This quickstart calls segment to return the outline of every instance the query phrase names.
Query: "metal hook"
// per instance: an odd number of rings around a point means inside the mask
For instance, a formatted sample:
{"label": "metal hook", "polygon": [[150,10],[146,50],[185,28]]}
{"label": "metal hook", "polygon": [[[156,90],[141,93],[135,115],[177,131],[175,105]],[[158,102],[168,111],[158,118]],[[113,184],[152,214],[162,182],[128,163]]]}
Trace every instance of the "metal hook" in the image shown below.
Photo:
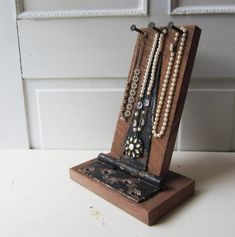
{"label": "metal hook", "polygon": [[135,24],[131,25],[130,29],[131,31],[135,31],[139,33],[144,35],[145,37],[146,33],[146,32],[143,31],[138,28],[137,28]]}
{"label": "metal hook", "polygon": [[172,21],[171,21],[168,23],[168,27],[176,31],[181,34],[183,34],[183,31],[177,27],[176,27]]}
{"label": "metal hook", "polygon": [[162,33],[162,31],[156,27],[154,22],[150,22],[148,25],[148,29],[149,28],[153,29],[159,33]]}

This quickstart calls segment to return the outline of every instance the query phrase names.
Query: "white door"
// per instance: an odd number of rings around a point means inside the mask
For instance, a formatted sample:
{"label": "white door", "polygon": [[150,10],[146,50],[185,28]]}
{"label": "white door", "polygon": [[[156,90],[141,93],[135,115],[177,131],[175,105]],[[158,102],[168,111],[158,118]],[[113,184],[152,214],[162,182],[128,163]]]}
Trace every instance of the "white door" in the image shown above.
{"label": "white door", "polygon": [[20,61],[19,53],[17,29],[16,24],[16,16],[15,5],[14,1],[7,1],[1,0],[0,3],[0,112],[1,110],[0,119],[0,148],[28,148],[28,139],[25,112],[22,84]]}
{"label": "white door", "polygon": [[235,150],[235,130],[234,126],[235,106],[235,83],[233,79],[235,75],[235,47],[234,43],[235,5],[233,0],[171,0],[167,1],[157,0],[123,0],[119,1],[65,0],[49,1],[43,0],[16,0],[16,8],[11,1],[0,0],[3,7],[1,7],[0,23],[5,30],[0,33],[1,86],[0,90],[2,115],[0,121],[1,129],[5,135],[0,137],[0,147],[25,147],[55,149],[109,149],[111,145],[124,84],[127,77],[136,38],[136,34],[129,30],[130,25],[134,23],[138,26],[146,26],[150,21],[154,21],[158,25],[166,25],[170,19],[177,24],[196,24],[202,28],[202,34],[185,109],[177,140],[176,149],[181,150],[217,150],[226,151]]}

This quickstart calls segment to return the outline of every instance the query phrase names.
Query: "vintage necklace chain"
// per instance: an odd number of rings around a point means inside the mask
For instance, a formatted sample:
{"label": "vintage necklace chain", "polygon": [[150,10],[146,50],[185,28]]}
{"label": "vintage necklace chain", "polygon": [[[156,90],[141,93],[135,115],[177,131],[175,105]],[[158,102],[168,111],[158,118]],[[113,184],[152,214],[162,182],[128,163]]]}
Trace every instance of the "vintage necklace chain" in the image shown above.
{"label": "vintage necklace chain", "polygon": [[[164,135],[167,128],[170,114],[173,100],[173,96],[177,85],[177,81],[183,56],[186,41],[187,35],[187,31],[184,27],[180,27],[183,32],[180,39],[179,48],[177,52],[177,57],[175,52],[175,46],[177,45],[171,44],[170,47],[170,56],[167,68],[164,79],[164,83],[163,83],[158,103],[157,103],[155,116],[152,128],[152,133],[155,138],[160,138]],[[161,127],[158,132],[157,132],[161,115],[162,107],[163,107],[166,96],[166,94],[170,77],[171,77],[172,69],[174,62],[175,62],[174,68],[174,71],[171,82],[171,86],[170,86],[165,109],[163,117],[163,121]],[[179,35],[181,35],[177,32],[176,31],[174,39],[175,43],[179,41]],[[176,62],[175,60],[175,55],[177,59]]]}
{"label": "vintage necklace chain", "polygon": [[162,53],[164,40],[165,39],[165,35],[167,32],[164,28],[163,33],[160,34],[158,45],[156,52],[154,56],[151,72],[151,75],[149,84],[147,90],[147,95],[150,96],[152,91],[152,88],[154,83],[156,70],[158,63],[160,54]]}
{"label": "vintage necklace chain", "polygon": [[[124,145],[124,154],[133,159],[137,159],[141,157],[143,153],[144,149],[144,144],[142,140],[137,132],[141,132],[145,124],[145,118],[147,113],[147,109],[150,103],[150,99],[148,98],[151,94],[152,89],[154,82],[156,69],[159,61],[159,57],[161,53],[163,48],[164,36],[167,32],[165,29],[163,34],[155,33],[151,49],[149,56],[147,65],[141,88],[141,90],[137,104],[132,125],[132,129],[134,134],[128,137]],[[145,99],[144,97],[147,84],[148,84],[147,92],[147,96]],[[149,75],[150,69],[151,70],[150,77]]]}
{"label": "vintage necklace chain", "polygon": [[[156,68],[157,68],[159,60],[159,57],[163,49],[163,45],[165,37],[165,35],[167,31],[164,28],[164,33],[161,33],[159,37],[158,38],[157,48],[154,54],[152,61],[152,66],[150,75],[150,79],[148,83],[147,92],[146,91],[147,95],[146,98],[143,99],[143,102],[139,101],[138,103],[140,103],[137,105],[139,109],[143,109],[141,113],[141,115],[140,112],[135,113],[136,120],[134,120],[134,124],[133,131],[136,132],[136,131],[141,132],[143,127],[145,124],[145,120],[147,113],[147,109],[150,103],[150,97],[155,79]],[[137,117],[140,116],[139,120],[137,122]]]}
{"label": "vintage necklace chain", "polygon": [[145,124],[145,121],[138,117],[142,117],[140,113],[142,109],[148,107],[149,103],[149,100],[143,98],[147,83],[148,82],[149,74],[155,53],[157,46],[159,42],[159,33],[155,33],[150,53],[148,58],[148,62],[146,68],[145,73],[141,87],[140,96],[139,94],[139,99],[136,106],[137,110],[134,115],[133,126],[133,132],[140,132]]}
{"label": "vintage necklace chain", "polygon": [[145,72],[145,73],[142,84],[139,97],[142,98],[143,98],[146,87],[147,82],[150,69],[154,55],[155,51],[158,41],[159,37],[159,33],[157,33],[154,35],[154,39],[152,45],[151,51],[149,55],[148,60],[147,66]]}
{"label": "vintage necklace chain", "polygon": [[143,35],[142,37],[138,51],[138,56],[132,79],[132,81],[127,81],[125,89],[124,94],[121,105],[120,116],[121,119],[125,121],[131,116],[135,99],[136,93],[137,95],[138,84],[140,77],[141,72],[140,67],[141,62],[143,54],[144,45],[145,43],[146,35]]}

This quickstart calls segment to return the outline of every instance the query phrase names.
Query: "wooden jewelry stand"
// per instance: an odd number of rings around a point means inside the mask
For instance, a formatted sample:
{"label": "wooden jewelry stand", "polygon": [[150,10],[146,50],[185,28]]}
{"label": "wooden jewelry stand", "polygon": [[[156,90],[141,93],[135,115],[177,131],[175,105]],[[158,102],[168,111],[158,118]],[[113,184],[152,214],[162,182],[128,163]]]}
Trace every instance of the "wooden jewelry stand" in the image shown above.
{"label": "wooden jewelry stand", "polygon": [[[96,158],[74,167],[70,169],[70,177],[74,180],[130,214],[148,225],[153,225],[160,218],[178,205],[195,192],[195,182],[191,179],[170,171],[169,170],[170,163],[187,92],[201,31],[197,26],[191,25],[183,26],[187,31],[187,36],[184,47],[182,58],[175,88],[168,121],[164,135],[160,138],[153,135],[149,136],[149,148],[148,152],[144,151],[142,157],[133,159],[124,154],[128,135],[133,122],[134,111],[128,119],[123,120],[120,113],[115,133],[111,150],[109,154],[101,154]],[[133,105],[135,109],[138,102],[137,99],[141,92],[141,88],[144,78],[144,74],[150,53],[154,37],[158,29],[153,26],[151,28],[133,29],[139,32],[129,74],[128,82],[132,81],[138,54],[138,48],[144,32],[146,37],[140,68],[141,73],[138,84],[137,93]],[[175,36],[176,31],[183,33],[183,31],[171,24],[165,36],[164,47],[162,51],[162,60],[158,86],[159,93],[155,93],[155,101],[159,101],[168,64],[169,59],[171,55],[170,49]],[[156,105],[154,101],[150,106],[155,107],[152,111],[155,111]],[[163,115],[160,119],[160,123],[163,123]],[[163,104],[163,111],[167,105]],[[152,130],[152,124],[148,129]],[[161,30],[166,29],[161,26]],[[151,119],[147,121],[153,121],[153,117]]]}

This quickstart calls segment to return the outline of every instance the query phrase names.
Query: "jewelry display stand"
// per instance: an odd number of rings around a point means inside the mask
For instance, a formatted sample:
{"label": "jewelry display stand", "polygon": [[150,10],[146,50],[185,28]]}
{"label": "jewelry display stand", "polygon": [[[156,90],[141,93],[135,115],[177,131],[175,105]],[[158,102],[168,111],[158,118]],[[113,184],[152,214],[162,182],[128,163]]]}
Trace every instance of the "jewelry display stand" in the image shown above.
{"label": "jewelry display stand", "polygon": [[190,79],[201,31],[197,26],[191,25],[176,27],[171,21],[167,27],[157,27],[151,22],[147,28],[138,29],[134,24],[131,29],[138,32],[137,40],[119,116],[110,154],[99,154],[98,157],[70,169],[70,177],[74,180],[148,225],[153,225],[160,218],[193,194],[195,190],[195,182],[191,179],[170,171],[169,167],[173,151]]}

